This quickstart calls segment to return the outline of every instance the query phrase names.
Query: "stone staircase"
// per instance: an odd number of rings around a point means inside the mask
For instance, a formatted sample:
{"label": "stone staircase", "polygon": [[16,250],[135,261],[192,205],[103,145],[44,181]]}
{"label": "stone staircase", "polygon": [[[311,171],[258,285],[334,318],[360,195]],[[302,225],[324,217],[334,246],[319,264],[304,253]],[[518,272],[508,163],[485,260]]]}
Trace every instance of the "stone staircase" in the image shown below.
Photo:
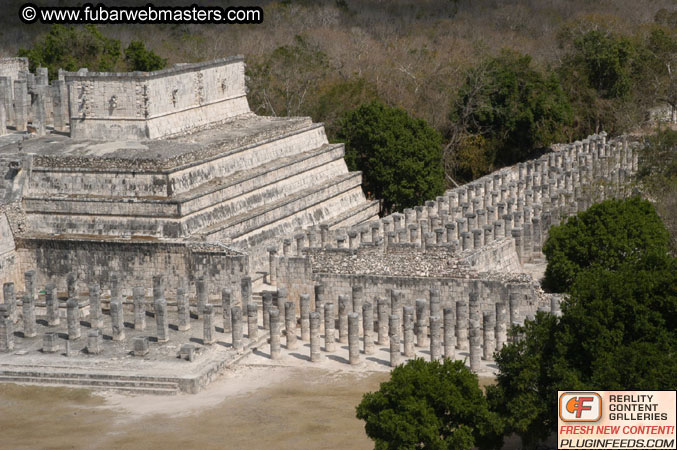
{"label": "stone staircase", "polygon": [[[87,145],[64,141],[60,155],[36,155],[30,186],[23,200],[32,232],[43,235],[119,237],[126,236],[154,239],[176,239],[190,241],[229,242],[250,254],[250,266],[254,271],[262,268],[266,262],[265,247],[303,227],[326,224],[332,227],[351,226],[376,217],[379,203],[367,201],[361,189],[361,173],[348,171],[344,159],[344,145],[328,143],[322,124],[313,124],[306,118],[269,118],[247,115],[217,127],[162,141],[135,143],[135,151],[130,151],[126,143],[112,143],[103,150],[98,150],[102,144],[92,144],[97,150],[88,149]],[[92,160],[104,159],[106,164],[96,168]],[[155,168],[151,163],[156,158]]]}
{"label": "stone staircase", "polygon": [[0,382],[8,382],[24,384],[38,384],[42,385],[78,387],[93,389],[99,389],[112,390],[130,393],[141,394],[175,395],[180,392],[179,382],[178,378],[100,374],[94,373],[42,371],[38,369],[34,370],[16,370],[0,369]]}

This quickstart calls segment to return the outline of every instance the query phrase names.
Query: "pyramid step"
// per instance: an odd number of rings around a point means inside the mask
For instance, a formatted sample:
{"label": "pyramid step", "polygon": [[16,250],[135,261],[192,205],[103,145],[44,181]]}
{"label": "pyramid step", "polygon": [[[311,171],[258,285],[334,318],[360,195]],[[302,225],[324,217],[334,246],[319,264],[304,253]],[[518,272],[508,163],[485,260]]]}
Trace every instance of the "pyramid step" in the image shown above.
{"label": "pyramid step", "polygon": [[250,171],[237,173],[234,177],[214,179],[194,190],[165,200],[134,199],[76,198],[69,196],[60,198],[38,197],[25,198],[26,206],[36,231],[46,233],[73,234],[125,234],[161,237],[177,237],[186,236],[217,221],[235,216],[242,211],[259,206],[263,203],[278,200],[304,187],[313,186],[345,171],[342,145],[326,145],[311,151],[279,159]]}

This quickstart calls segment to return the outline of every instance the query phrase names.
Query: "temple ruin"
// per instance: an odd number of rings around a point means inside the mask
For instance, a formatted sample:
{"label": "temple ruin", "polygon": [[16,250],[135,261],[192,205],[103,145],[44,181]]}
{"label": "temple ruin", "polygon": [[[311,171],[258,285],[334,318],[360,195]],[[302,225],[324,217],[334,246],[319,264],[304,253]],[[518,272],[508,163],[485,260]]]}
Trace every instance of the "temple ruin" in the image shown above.
{"label": "temple ruin", "polygon": [[506,330],[543,310],[557,315],[562,297],[543,293],[528,267],[543,265],[542,246],[551,228],[602,199],[629,195],[628,182],[637,169],[637,147],[623,138],[607,142],[605,132],[571,144],[555,145],[542,157],[497,171],[413,208],[378,218],[378,202],[365,199],[359,174],[346,169],[343,144],[329,144],[322,125],[305,118],[258,117],[248,109],[242,57],[236,57],[145,73],[60,72],[51,83],[44,68],[30,74],[26,59],[0,59],[0,170],[3,174],[0,213],[0,281],[4,284],[0,315],[0,381],[60,384],[166,394],[197,391],[255,349],[275,361],[306,352],[310,364],[342,351],[348,365],[358,367],[379,362],[374,353],[385,353],[391,366],[413,357],[464,359],[474,372],[489,371],[493,353],[510,339]]}

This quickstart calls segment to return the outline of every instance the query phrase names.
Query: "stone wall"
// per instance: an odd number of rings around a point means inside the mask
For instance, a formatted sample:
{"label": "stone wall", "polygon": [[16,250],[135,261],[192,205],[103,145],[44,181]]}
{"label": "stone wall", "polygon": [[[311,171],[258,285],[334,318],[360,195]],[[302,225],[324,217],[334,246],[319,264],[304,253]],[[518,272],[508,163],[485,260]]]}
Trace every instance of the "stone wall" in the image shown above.
{"label": "stone wall", "polygon": [[5,58],[0,58],[0,77],[9,77],[13,81],[22,77],[20,75],[22,72],[27,73],[29,70],[29,63],[27,58],[21,57],[7,57]]}
{"label": "stone wall", "polygon": [[133,140],[154,139],[180,133],[249,112],[245,88],[243,57],[233,57],[202,63],[177,65],[172,68],[154,72],[110,73],[64,73],[64,77],[69,86],[69,96],[71,108],[71,137],[78,139],[92,139],[105,140],[112,139]]}
{"label": "stone wall", "polygon": [[4,282],[13,282],[18,285],[22,278],[19,268],[19,257],[16,250],[13,233],[6,215],[3,211],[0,215],[0,279]]}
{"label": "stone wall", "polygon": [[[168,292],[171,296],[183,278],[191,282],[201,276],[207,277],[210,294],[218,295],[223,287],[238,286],[240,278],[249,272],[247,256],[227,247],[213,244],[156,242],[150,241],[102,241],[78,239],[18,238],[17,244],[20,261],[17,270],[22,274],[29,269],[36,269],[38,286],[42,286],[51,281],[57,283],[58,290],[64,290],[67,274],[76,273],[80,289],[86,290],[88,283],[97,282],[103,287],[109,285],[111,274],[116,273],[124,286],[123,294],[130,295],[134,286],[151,287],[153,275],[164,275]],[[22,290],[23,281],[16,285]]]}

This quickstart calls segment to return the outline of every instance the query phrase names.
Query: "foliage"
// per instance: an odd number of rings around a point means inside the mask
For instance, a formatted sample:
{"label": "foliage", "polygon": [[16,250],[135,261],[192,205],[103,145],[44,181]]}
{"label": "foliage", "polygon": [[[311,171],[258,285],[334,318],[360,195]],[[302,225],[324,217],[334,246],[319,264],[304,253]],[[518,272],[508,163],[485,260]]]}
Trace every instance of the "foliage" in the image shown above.
{"label": "foliage", "polygon": [[346,143],[345,159],[350,170],[361,170],[363,174],[363,187],[369,195],[383,200],[383,209],[387,211],[406,208],[422,204],[426,200],[441,194],[444,190],[444,176],[441,160],[442,142],[440,134],[420,119],[414,119],[401,109],[389,107],[377,102],[373,102],[348,112],[340,121],[337,137]]}
{"label": "foliage", "polygon": [[631,88],[631,68],[632,57],[635,50],[629,39],[612,35],[600,30],[593,30],[575,39],[573,45],[575,50],[568,63],[581,68],[589,86],[595,89],[602,98],[620,98],[628,95]]}
{"label": "foliage", "polygon": [[366,393],[357,408],[357,417],[365,421],[365,432],[376,444],[375,449],[451,449],[492,448],[501,446],[501,423],[497,416],[488,410],[487,401],[479,387],[477,377],[466,368],[462,361],[427,362],[422,359],[415,359],[393,370],[389,381],[382,383],[378,392]]}
{"label": "foliage", "polygon": [[677,260],[664,253],[646,254],[641,260],[624,264],[617,270],[602,268],[590,269],[581,273],[571,289],[571,299],[563,309],[561,337],[557,340],[567,343],[561,357],[571,365],[571,376],[590,387],[614,390],[631,388],[642,390],[674,389],[677,378],[677,360],[674,356],[677,349]]}
{"label": "foliage", "polygon": [[513,52],[503,51],[499,56],[492,58],[469,70],[466,76],[466,83],[458,90],[458,101],[452,115],[452,120],[462,120],[468,133],[482,136],[486,140],[485,157],[491,165],[509,165],[528,158],[535,148],[543,147],[564,138],[563,129],[571,122],[571,109],[557,78],[554,74],[544,74],[531,67],[531,57]]}
{"label": "foliage", "polygon": [[556,397],[558,388],[577,389],[577,385],[568,382],[557,377],[556,352],[558,345],[555,335],[558,325],[558,319],[552,315],[539,312],[533,321],[526,321],[524,325],[511,328],[511,337],[520,336],[520,339],[515,339],[496,353],[495,360],[499,370],[496,385],[487,387],[487,397],[491,410],[497,413],[506,420],[506,434],[516,433],[521,437],[524,448],[533,448],[540,441],[546,439],[557,424],[557,416],[553,414],[553,401]]}
{"label": "foliage", "polygon": [[637,174],[642,190],[654,201],[657,212],[663,221],[670,234],[672,255],[677,255],[677,130],[658,128],[655,133],[648,137],[641,148],[639,156],[639,169]]}
{"label": "foliage", "polygon": [[48,68],[51,80],[57,77],[59,68],[69,71],[76,71],[80,68],[85,67],[95,71],[113,71],[116,66],[121,55],[120,41],[105,37],[94,24],[81,27],[53,25],[48,33],[36,41],[31,49],[19,49],[18,55],[29,58],[30,70],[34,70],[39,66]]}
{"label": "foliage", "polygon": [[305,37],[297,34],[292,45],[280,46],[260,60],[253,62],[247,66],[247,74],[249,78],[250,98],[253,110],[259,113],[280,116],[297,116],[304,112],[309,98],[314,97],[318,82],[326,76],[330,68],[329,61],[327,55]]}
{"label": "foliage", "polygon": [[329,80],[317,86],[317,93],[314,97],[310,99],[307,111],[314,121],[323,122],[329,139],[333,141],[336,137],[338,122],[348,111],[356,108],[363,104],[378,100],[378,95],[373,84],[362,78],[349,78],[347,79]]}
{"label": "foliage", "polygon": [[147,50],[144,43],[141,41],[131,41],[127,48],[125,50],[125,59],[129,71],[142,71],[149,72],[163,69],[167,64],[167,59],[162,58],[156,54],[151,50]]}
{"label": "foliage", "polygon": [[634,197],[626,200],[609,200],[599,203],[571,218],[564,224],[550,228],[548,238],[543,249],[548,262],[543,283],[544,288],[554,292],[563,292],[568,289],[582,270],[589,268],[601,268],[613,271],[624,263],[637,261],[645,255],[653,253],[663,254],[668,250],[668,233],[650,202]]}
{"label": "foliage", "polygon": [[558,390],[673,390],[677,376],[677,361],[674,357],[677,343],[677,260],[665,254],[645,256],[635,263],[628,262],[616,270],[597,267],[582,272],[571,289],[571,298],[563,304],[561,319],[540,312],[534,321],[526,321],[525,326],[511,330],[521,338],[505,347],[498,353],[496,361],[500,371],[496,386],[487,387],[487,396],[491,410],[506,418],[507,433],[514,432],[522,436],[524,448],[534,448],[538,441],[545,439],[556,429],[556,394]]}

